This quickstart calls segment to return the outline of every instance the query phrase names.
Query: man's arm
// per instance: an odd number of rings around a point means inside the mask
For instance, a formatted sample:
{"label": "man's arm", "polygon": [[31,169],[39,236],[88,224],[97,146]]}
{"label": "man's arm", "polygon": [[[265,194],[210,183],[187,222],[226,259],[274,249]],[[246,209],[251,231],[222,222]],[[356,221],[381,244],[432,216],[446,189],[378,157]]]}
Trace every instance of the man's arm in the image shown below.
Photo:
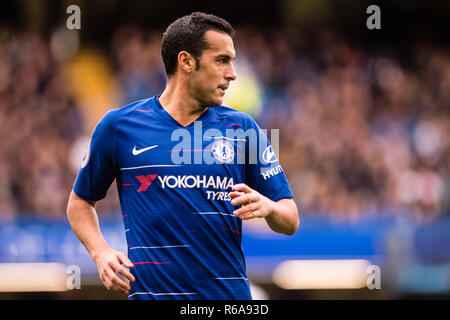
{"label": "man's arm", "polygon": [[246,184],[238,184],[233,187],[233,191],[229,193],[232,199],[231,203],[234,207],[243,204],[242,207],[234,211],[234,214],[243,220],[255,218],[264,218],[271,229],[276,232],[291,235],[295,233],[299,226],[298,208],[292,199],[281,199],[277,201],[273,201],[247,186]]}
{"label": "man's arm", "polygon": [[72,190],[69,199],[67,209],[67,216],[71,226],[78,239],[82,242],[97,265],[100,278],[107,289],[111,289],[125,293],[127,293],[131,286],[117,276],[116,272],[120,274],[131,281],[135,280],[132,274],[120,265],[122,264],[128,268],[132,268],[133,264],[124,253],[114,250],[107,244],[102,235],[100,228],[97,214],[95,208],[95,201],[88,201],[77,196]]}

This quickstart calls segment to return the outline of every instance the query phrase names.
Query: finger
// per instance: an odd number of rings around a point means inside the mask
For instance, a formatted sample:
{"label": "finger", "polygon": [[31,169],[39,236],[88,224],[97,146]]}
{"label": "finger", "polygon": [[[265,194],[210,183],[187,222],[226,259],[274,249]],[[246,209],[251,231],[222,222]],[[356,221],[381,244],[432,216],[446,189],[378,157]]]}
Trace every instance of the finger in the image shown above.
{"label": "finger", "polygon": [[251,203],[251,204],[244,206],[238,209],[233,212],[233,215],[238,216],[245,214],[250,213],[257,209],[255,205],[256,204]]}
{"label": "finger", "polygon": [[136,281],[135,280],[134,276],[127,270],[121,266],[119,265],[118,269],[115,270],[116,272],[120,274],[127,279],[132,282]]}
{"label": "finger", "polygon": [[124,282],[117,276],[116,276],[111,279],[111,289],[113,289],[115,291],[126,293],[128,293],[130,289],[124,286],[125,282]]}
{"label": "finger", "polygon": [[105,275],[101,274],[100,277],[101,280],[107,290],[110,290],[111,284],[110,286],[110,282],[109,280]]}
{"label": "finger", "polygon": [[246,214],[239,215],[241,216],[238,217],[242,220],[247,220],[257,218],[259,217],[259,211],[257,210]]}
{"label": "finger", "polygon": [[[118,279],[121,281],[121,285],[122,283],[126,284],[126,288],[130,289],[129,288],[129,284],[122,279],[117,275],[117,273],[123,275],[129,272],[117,262],[112,262],[111,265],[111,267],[115,277],[114,280]],[[129,278],[125,277],[126,278],[128,279]],[[116,283],[115,280],[114,282]]]}
{"label": "finger", "polygon": [[127,279],[132,282],[136,281],[135,280],[134,276],[125,268],[120,265],[119,263],[114,263],[116,264],[112,264],[112,266],[113,270],[121,275]]}
{"label": "finger", "polygon": [[110,290],[112,286],[111,281],[105,276],[104,278],[102,275],[101,279],[104,285],[107,290]]}
{"label": "finger", "polygon": [[122,285],[115,282],[116,280],[113,279],[112,281],[113,285],[112,288],[113,290],[127,294],[128,294],[130,289],[128,289],[122,286]]}
{"label": "finger", "polygon": [[120,253],[118,257],[121,264],[122,263],[125,267],[129,268],[133,268],[134,266],[133,264],[129,259],[124,253]]}
{"label": "finger", "polygon": [[125,289],[113,283],[113,281],[108,277],[110,276],[105,275],[105,276],[101,278],[103,283],[107,290],[112,290],[124,293],[128,293],[128,290]]}
{"label": "finger", "polygon": [[239,196],[244,195],[244,193],[242,192],[237,191],[233,191],[229,193],[230,198],[234,199],[235,198]]}
{"label": "finger", "polygon": [[256,202],[257,198],[257,195],[253,193],[249,194],[244,194],[240,196],[233,199],[232,199],[231,203],[233,206],[237,206],[241,204],[247,204],[252,202]]}
{"label": "finger", "polygon": [[117,289],[117,291],[121,291],[128,292],[129,289],[130,291],[130,287],[126,282],[119,278],[119,276],[112,270],[114,269],[106,269],[106,272],[107,276],[112,284],[113,288],[113,289]]}
{"label": "finger", "polygon": [[241,191],[245,193],[249,193],[253,191],[252,189],[245,184],[244,183],[240,183],[240,184],[233,185],[232,190],[235,191]]}

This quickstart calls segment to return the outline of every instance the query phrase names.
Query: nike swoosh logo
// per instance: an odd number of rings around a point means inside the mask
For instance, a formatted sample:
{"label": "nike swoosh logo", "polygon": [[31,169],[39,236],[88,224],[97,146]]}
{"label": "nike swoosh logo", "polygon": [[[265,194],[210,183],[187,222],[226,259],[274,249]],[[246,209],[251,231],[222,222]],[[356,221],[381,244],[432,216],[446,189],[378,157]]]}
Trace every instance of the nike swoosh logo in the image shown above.
{"label": "nike swoosh logo", "polygon": [[132,151],[132,155],[134,155],[135,156],[140,154],[151,149],[158,147],[158,145],[154,145],[154,146],[147,147],[139,150],[136,149],[136,147],[135,145]]}

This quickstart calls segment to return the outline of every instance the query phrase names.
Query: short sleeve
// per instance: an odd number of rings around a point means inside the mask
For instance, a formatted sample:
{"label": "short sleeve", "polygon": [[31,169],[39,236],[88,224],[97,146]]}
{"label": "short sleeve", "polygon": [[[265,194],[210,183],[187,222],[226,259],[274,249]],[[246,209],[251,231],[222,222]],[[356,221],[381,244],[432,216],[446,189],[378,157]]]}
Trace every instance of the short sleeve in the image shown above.
{"label": "short sleeve", "polygon": [[256,134],[247,134],[247,140],[248,144],[246,158],[247,162],[246,169],[246,184],[260,193],[274,201],[277,201],[284,198],[294,198],[290,188],[282,167],[273,148],[272,147],[265,134],[254,120],[250,118],[250,122],[248,130],[250,129]]}
{"label": "short sleeve", "polygon": [[116,176],[116,171],[115,149],[117,134],[117,127],[115,124],[116,110],[110,110],[99,122],[93,132],[88,149],[85,153],[77,176],[73,187],[75,194],[84,199],[89,200],[97,201],[105,198],[108,190]]}

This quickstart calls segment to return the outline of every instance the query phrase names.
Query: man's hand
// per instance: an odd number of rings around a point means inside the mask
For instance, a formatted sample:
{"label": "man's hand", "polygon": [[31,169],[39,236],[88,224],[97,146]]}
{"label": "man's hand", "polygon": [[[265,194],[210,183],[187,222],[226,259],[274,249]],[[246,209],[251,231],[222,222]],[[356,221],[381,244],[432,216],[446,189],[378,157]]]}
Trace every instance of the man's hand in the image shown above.
{"label": "man's hand", "polygon": [[125,254],[112,249],[105,241],[100,230],[98,218],[95,208],[96,202],[81,198],[72,190],[68,203],[67,212],[68,219],[72,228],[77,236],[86,248],[97,265],[100,278],[103,283],[108,290],[112,289],[120,292],[127,293],[130,288],[129,284],[120,278],[118,274],[133,282],[136,280],[131,273],[124,268],[133,268],[132,263]]}
{"label": "man's hand", "polygon": [[242,183],[234,185],[232,189],[233,191],[229,193],[230,197],[232,198],[231,203],[234,207],[242,204],[242,207],[234,211],[233,214],[243,220],[246,220],[254,218],[264,218],[268,216],[273,213],[273,201],[247,186],[247,185]]}
{"label": "man's hand", "polygon": [[[94,261],[97,265],[100,278],[104,285],[108,290],[112,289],[127,294],[130,289],[130,285],[120,278],[117,274],[121,275],[133,283],[135,281],[135,277],[125,268],[131,268],[135,267],[132,263],[124,253],[115,250],[111,248],[106,248],[101,251],[93,256]],[[122,264],[126,267],[124,268]]]}
{"label": "man's hand", "polygon": [[235,210],[233,214],[243,220],[246,220],[256,218],[265,218],[268,225],[273,231],[289,235],[293,235],[299,227],[298,209],[293,199],[284,198],[277,201],[273,201],[247,186],[246,184],[238,184],[233,186],[233,191],[229,194],[232,199],[230,203],[234,206],[243,205],[239,209]]}

